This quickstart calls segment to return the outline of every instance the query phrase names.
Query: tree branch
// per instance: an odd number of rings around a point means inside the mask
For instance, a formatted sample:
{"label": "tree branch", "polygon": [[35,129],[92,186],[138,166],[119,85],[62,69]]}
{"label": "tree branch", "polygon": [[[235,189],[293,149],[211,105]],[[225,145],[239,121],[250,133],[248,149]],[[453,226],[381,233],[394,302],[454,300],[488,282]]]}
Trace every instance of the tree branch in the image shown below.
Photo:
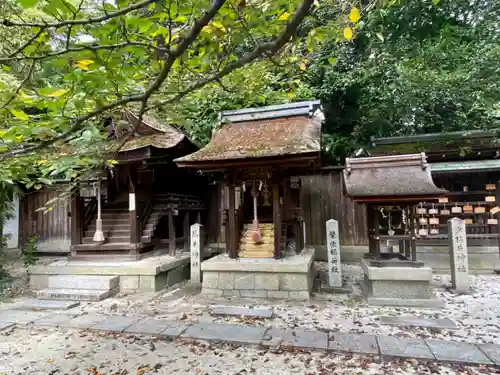
{"label": "tree branch", "polygon": [[44,55],[28,56],[20,56],[14,57],[0,58],[0,64],[6,63],[14,61],[31,60],[37,61],[44,60],[63,55],[68,53],[86,51],[90,51],[94,52],[98,50],[113,50],[126,47],[131,46],[143,47],[153,49],[163,52],[167,53],[168,50],[154,45],[140,42],[129,42],[131,41],[119,43],[106,45],[97,45],[85,46],[69,48],[63,50],[45,54]]}
{"label": "tree branch", "polygon": [[[135,130],[140,125],[143,115],[147,108],[147,103],[152,94],[158,90],[167,77],[176,59],[186,51],[190,44],[194,42],[204,26],[206,26],[215,16],[224,4],[226,0],[213,0],[211,6],[200,19],[195,21],[185,38],[183,38],[175,50],[170,53],[162,69],[154,81],[143,94],[133,96],[119,100],[99,108],[75,119],[69,130],[49,140],[41,142],[40,144],[25,148],[2,153],[0,155],[3,158],[16,156],[37,151],[47,147],[59,141],[67,139],[70,135],[79,130],[86,121],[105,112],[125,105],[134,102],[141,102],[141,107],[139,120],[135,126]],[[120,147],[126,142],[126,138]]]}
{"label": "tree branch", "polygon": [[186,89],[178,93],[171,98],[160,102],[149,108],[150,109],[156,108],[166,104],[172,103],[181,99],[190,93],[203,87],[210,83],[216,82],[236,70],[254,61],[264,55],[267,57],[274,55],[294,36],[299,25],[309,12],[313,4],[314,0],[304,0],[294,14],[292,18],[283,31],[274,42],[264,43],[259,45],[253,50],[239,59],[229,64],[219,72],[209,77],[190,86]]}
{"label": "tree branch", "polygon": [[30,79],[35,67],[36,63],[37,62],[33,61],[30,66],[28,72],[26,76],[20,84],[19,84],[14,93],[9,99],[8,101],[3,104],[0,108],[0,110],[3,109],[9,105],[16,97],[24,86]]}
{"label": "tree branch", "polygon": [[119,17],[136,10],[141,9],[157,1],[158,0],[146,0],[124,8],[112,13],[108,13],[100,17],[82,19],[68,20],[57,22],[50,23],[46,22],[42,23],[22,22],[18,22],[7,19],[0,20],[0,25],[7,27],[38,27],[47,29],[48,28],[53,28],[57,29],[65,26],[74,25],[86,25],[94,23],[99,23],[114,18]]}

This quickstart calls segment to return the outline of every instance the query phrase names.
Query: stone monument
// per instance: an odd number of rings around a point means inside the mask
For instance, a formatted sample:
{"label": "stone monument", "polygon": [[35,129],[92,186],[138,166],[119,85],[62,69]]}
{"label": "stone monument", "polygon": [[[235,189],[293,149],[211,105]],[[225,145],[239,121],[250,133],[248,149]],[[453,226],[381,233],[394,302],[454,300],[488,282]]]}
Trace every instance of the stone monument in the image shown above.
{"label": "stone monument", "polygon": [[468,266],[467,240],[464,220],[457,218],[448,219],[448,233],[450,254],[452,287],[457,293],[469,293]]}
{"label": "stone monument", "polygon": [[190,227],[190,274],[191,272],[190,279],[191,283],[197,284],[201,284],[201,266],[203,250],[202,242],[203,236],[203,225],[196,223]]}
{"label": "stone monument", "polygon": [[334,288],[342,288],[342,274],[340,256],[339,234],[339,230],[338,221],[331,219],[326,222],[327,243],[328,263],[328,279],[329,287]]}

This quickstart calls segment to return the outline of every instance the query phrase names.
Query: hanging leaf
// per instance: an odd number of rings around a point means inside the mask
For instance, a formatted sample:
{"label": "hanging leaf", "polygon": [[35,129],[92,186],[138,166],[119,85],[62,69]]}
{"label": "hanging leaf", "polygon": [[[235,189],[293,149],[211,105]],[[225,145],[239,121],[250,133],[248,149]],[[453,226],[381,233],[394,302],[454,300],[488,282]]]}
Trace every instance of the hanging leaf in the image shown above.
{"label": "hanging leaf", "polygon": [[18,0],[20,4],[23,8],[31,8],[35,6],[38,2],[38,0]]}
{"label": "hanging leaf", "polygon": [[303,61],[302,61],[299,66],[300,70],[302,71],[306,71],[307,67],[306,68],[306,63]]}
{"label": "hanging leaf", "polygon": [[288,20],[290,16],[290,13],[286,12],[282,14],[278,19],[284,21]]}
{"label": "hanging leaf", "polygon": [[439,4],[440,0],[432,0],[434,5],[437,6]]}
{"label": "hanging leaf", "polygon": [[345,27],[343,31],[343,36],[344,34],[345,39],[350,40],[352,39],[353,35],[353,31],[351,27]]}
{"label": "hanging leaf", "polygon": [[21,120],[27,121],[29,120],[29,116],[23,111],[19,109],[10,109],[10,112],[17,118]]}
{"label": "hanging leaf", "polygon": [[356,23],[359,21],[360,17],[360,12],[358,8],[357,7],[353,7],[355,8],[352,8],[349,15],[349,19],[354,23]]}
{"label": "hanging leaf", "polygon": [[95,61],[91,60],[80,60],[75,63],[75,66],[83,70],[88,70],[90,65]]}
{"label": "hanging leaf", "polygon": [[336,59],[335,57],[329,57],[328,60],[329,64],[332,65],[335,63]]}
{"label": "hanging leaf", "polygon": [[377,32],[376,34],[377,38],[381,40],[383,42],[385,40],[383,35],[381,34],[383,33]]}

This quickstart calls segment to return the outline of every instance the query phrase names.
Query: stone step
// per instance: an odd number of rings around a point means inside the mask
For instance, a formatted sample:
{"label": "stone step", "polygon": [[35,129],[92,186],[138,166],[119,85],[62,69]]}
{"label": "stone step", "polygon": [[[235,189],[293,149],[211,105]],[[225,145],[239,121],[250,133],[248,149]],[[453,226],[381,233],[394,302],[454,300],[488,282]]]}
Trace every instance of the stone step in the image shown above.
{"label": "stone step", "polygon": [[274,251],[274,246],[270,245],[263,245],[265,246],[259,245],[254,245],[246,244],[242,246],[240,246],[240,251],[262,252],[269,252],[273,253]]}
{"label": "stone step", "polygon": [[[105,237],[106,243],[130,243],[130,237],[128,236],[116,236],[112,237]],[[84,237],[82,243],[85,244],[93,244],[95,243],[93,239],[93,237]]]}
{"label": "stone step", "polygon": [[48,279],[48,289],[73,289],[96,290],[110,290],[119,287],[119,276],[83,275],[51,275]]}
{"label": "stone step", "polygon": [[51,288],[41,290],[36,293],[37,298],[42,299],[60,300],[83,301],[90,301],[95,302],[103,300],[114,295],[118,293],[119,287],[112,290],[99,290],[77,289],[49,289]]}
{"label": "stone step", "polygon": [[273,258],[274,256],[274,252],[272,251],[253,251],[243,250],[245,251],[240,251],[238,255],[243,258]]}
{"label": "stone step", "polygon": [[[128,222],[125,224],[103,224],[103,230],[111,231],[114,230],[118,231],[125,230],[129,230],[130,228],[130,226]],[[91,231],[93,233],[95,232],[96,228],[95,222],[87,227],[87,231]]]}
{"label": "stone step", "polygon": [[[109,229],[103,228],[103,232],[104,232],[106,237],[130,237],[130,230],[128,229],[124,230],[118,229]],[[95,233],[95,229],[93,230],[88,230],[84,232],[84,237],[93,237],[94,233]]]}
{"label": "stone step", "polygon": [[[103,226],[114,226],[129,225],[130,221],[127,217],[127,219],[119,219],[107,218],[103,218],[102,221]],[[96,222],[96,218],[95,218],[90,221],[90,226],[94,226],[95,228]]]}

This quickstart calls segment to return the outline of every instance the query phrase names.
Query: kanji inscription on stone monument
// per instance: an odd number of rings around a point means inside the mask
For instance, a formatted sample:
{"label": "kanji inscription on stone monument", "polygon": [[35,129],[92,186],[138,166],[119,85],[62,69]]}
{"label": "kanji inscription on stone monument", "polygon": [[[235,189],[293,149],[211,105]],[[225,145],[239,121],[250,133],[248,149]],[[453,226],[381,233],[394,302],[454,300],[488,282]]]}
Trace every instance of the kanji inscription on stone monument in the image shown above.
{"label": "kanji inscription on stone monument", "polygon": [[340,256],[339,231],[338,223],[335,219],[331,219],[326,222],[327,243],[328,263],[328,279],[330,287],[342,287],[342,276]]}
{"label": "kanji inscription on stone monument", "polygon": [[456,290],[459,293],[466,293],[469,291],[468,268],[467,239],[464,220],[457,218],[452,219],[448,220],[448,230],[450,254],[451,268],[452,288]]}
{"label": "kanji inscription on stone monument", "polygon": [[190,268],[190,278],[191,282],[197,284],[201,283],[201,266],[203,250],[203,225],[196,223],[190,227],[190,259],[191,263]]}

